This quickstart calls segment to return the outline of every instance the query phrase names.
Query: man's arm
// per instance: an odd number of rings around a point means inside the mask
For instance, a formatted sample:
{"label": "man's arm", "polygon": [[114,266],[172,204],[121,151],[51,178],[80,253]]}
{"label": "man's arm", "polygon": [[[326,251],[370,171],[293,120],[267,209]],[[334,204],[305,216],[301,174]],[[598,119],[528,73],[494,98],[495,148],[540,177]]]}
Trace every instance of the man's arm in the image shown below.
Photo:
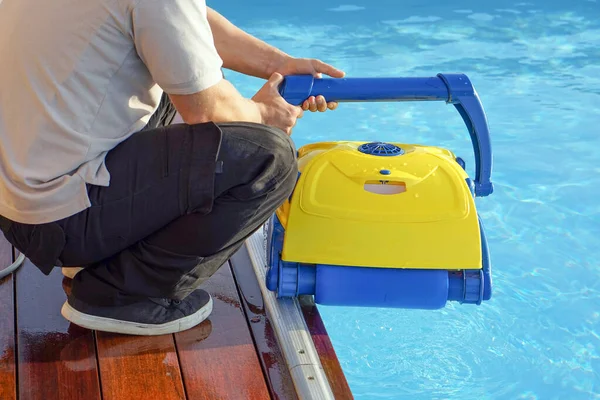
{"label": "man's arm", "polygon": [[302,116],[302,109],[286,102],[278,93],[278,88],[284,77],[276,72],[250,100],[241,96],[229,82],[223,79],[218,83],[200,92],[189,95],[170,95],[174,105],[186,123],[193,124],[207,122],[222,122],[239,121],[260,123],[276,127],[289,134],[296,123],[297,119]]}
{"label": "man's arm", "polygon": [[[132,11],[132,35],[137,53],[148,69],[154,80],[171,98],[175,107],[187,123],[239,121],[255,122],[275,126],[288,132],[305,109],[325,111],[325,99],[321,100],[320,108],[314,98],[300,109],[289,104],[278,94],[278,85],[283,81],[283,76],[295,73],[328,72],[314,70],[322,64],[316,60],[295,59],[238,29],[221,16],[206,8],[204,0],[191,1],[183,0],[147,0],[136,3]],[[228,82],[223,79],[221,70],[223,66],[270,80],[250,99],[246,99]],[[214,36],[218,37],[222,53],[226,60],[225,64],[215,45]],[[209,18],[209,12],[216,31],[214,35]],[[280,69],[275,73],[270,73],[272,68]]]}
{"label": "man's arm", "polygon": [[157,84],[170,96],[175,107],[186,123],[241,121],[264,123],[266,118],[261,107],[257,102],[244,98],[230,83],[223,79],[221,69],[223,63],[215,47],[210,25],[207,19],[207,10],[203,0],[194,1],[180,0],[146,0],[137,2],[132,11],[132,34],[136,50]]}
{"label": "man's arm", "polygon": [[274,72],[278,72],[277,67],[282,65],[293,58],[280,50],[241,30],[216,11],[207,6],[207,17],[214,39],[215,46],[219,55],[223,61],[223,67],[245,74],[265,79],[268,79]]}
{"label": "man's arm", "polygon": [[174,106],[181,116],[184,122],[188,124],[194,124],[212,121],[216,123],[222,122],[239,121],[261,123],[265,123],[259,105],[255,102],[242,96],[228,80],[222,79],[216,84],[206,89],[196,93],[187,95],[181,95],[169,94],[170,98]]}

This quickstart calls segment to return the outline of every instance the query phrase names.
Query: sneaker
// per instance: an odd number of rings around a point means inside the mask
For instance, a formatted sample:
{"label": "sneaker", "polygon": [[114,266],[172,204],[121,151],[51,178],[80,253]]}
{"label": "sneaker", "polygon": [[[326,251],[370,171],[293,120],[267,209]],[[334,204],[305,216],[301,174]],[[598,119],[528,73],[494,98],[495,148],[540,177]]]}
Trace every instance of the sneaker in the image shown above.
{"label": "sneaker", "polygon": [[70,279],[73,279],[75,275],[83,269],[82,267],[63,267],[62,269],[61,267],[62,274],[66,277]]}
{"label": "sneaker", "polygon": [[70,296],[61,309],[61,313],[65,319],[79,326],[94,330],[133,335],[160,335],[180,332],[191,328],[201,323],[211,314],[213,307],[213,300],[205,290],[197,289],[182,300],[161,299],[151,298],[144,301],[124,306],[114,307],[102,307],[89,305]]}

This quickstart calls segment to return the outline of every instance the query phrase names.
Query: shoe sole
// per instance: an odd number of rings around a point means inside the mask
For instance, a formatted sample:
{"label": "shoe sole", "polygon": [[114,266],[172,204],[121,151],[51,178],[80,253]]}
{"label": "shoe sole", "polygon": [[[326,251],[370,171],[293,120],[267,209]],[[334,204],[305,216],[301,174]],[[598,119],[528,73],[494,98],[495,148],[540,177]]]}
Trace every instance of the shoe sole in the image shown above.
{"label": "shoe sole", "polygon": [[95,316],[83,313],[75,309],[66,301],[61,310],[62,316],[69,321],[79,326],[93,330],[131,335],[151,336],[175,333],[187,330],[199,324],[208,318],[212,311],[213,307],[213,301],[211,297],[206,305],[195,313],[174,321],[162,324],[146,324],[129,321],[118,320],[104,317]]}

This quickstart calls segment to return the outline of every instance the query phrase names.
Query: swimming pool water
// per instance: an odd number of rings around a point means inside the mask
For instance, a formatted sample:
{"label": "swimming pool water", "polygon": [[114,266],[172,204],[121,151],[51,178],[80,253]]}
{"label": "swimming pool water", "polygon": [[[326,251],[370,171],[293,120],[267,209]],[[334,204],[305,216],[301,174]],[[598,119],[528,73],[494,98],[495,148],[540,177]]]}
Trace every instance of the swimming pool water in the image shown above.
{"label": "swimming pool water", "polygon": [[[237,0],[207,2],[244,29],[294,55],[320,58],[345,70],[349,76],[432,76],[439,72],[464,72],[471,78],[482,99],[489,120],[494,153],[494,195],[476,200],[486,228],[493,262],[494,298],[480,307],[453,305],[438,311],[428,311],[319,307],[356,399],[600,399],[600,149],[600,0],[469,1],[365,0],[334,2],[293,2],[277,0],[257,0],[242,4]],[[466,159],[472,177],[473,157],[468,135],[454,107],[436,103],[414,103],[342,104],[334,113],[306,114],[292,134],[298,146],[321,140],[392,140],[444,146]],[[227,75],[245,95],[253,95],[262,82],[232,73]]]}

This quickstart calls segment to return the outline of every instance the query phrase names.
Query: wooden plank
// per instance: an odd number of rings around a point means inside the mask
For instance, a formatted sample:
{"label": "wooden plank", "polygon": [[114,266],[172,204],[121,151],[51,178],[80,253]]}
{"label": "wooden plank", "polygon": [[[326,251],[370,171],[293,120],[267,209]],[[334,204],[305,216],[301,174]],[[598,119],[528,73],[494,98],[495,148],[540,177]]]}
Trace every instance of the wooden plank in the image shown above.
{"label": "wooden plank", "polygon": [[350,400],[354,398],[336,354],[332,343],[329,337],[317,307],[314,303],[311,296],[301,296],[300,300],[302,311],[307,325],[318,353],[323,367],[328,379],[336,400]]}
{"label": "wooden plank", "polygon": [[176,351],[172,335],[150,336],[133,336],[116,334],[104,332],[96,332],[103,400],[125,400],[140,399],[181,400],[186,399]]}
{"label": "wooden plank", "polygon": [[267,382],[273,399],[298,399],[293,382],[269,319],[267,315],[259,285],[251,264],[248,251],[245,245],[232,257],[230,261],[234,277],[247,318],[250,323],[251,330],[262,367],[267,378]]}
{"label": "wooden plank", "polygon": [[[7,400],[16,399],[16,375],[15,352],[15,330],[14,307],[14,289],[13,276],[9,275],[0,281],[0,399]],[[5,268],[11,264],[13,260],[12,255],[12,247],[0,231],[0,270]]]}
{"label": "wooden plank", "polygon": [[63,278],[59,268],[55,268],[49,277],[44,275],[28,259],[16,274],[17,330],[18,356],[18,387],[20,399],[33,400],[68,400],[83,399],[88,400],[101,399],[93,334],[92,331],[71,324],[60,315],[60,310],[66,298],[65,292],[60,288]]}
{"label": "wooden plank", "polygon": [[191,400],[225,400],[229,399],[262,400],[271,398],[256,352],[235,286],[229,264],[225,264],[203,287],[213,296],[214,308],[211,317],[195,328],[175,335],[180,360],[187,394]]}

